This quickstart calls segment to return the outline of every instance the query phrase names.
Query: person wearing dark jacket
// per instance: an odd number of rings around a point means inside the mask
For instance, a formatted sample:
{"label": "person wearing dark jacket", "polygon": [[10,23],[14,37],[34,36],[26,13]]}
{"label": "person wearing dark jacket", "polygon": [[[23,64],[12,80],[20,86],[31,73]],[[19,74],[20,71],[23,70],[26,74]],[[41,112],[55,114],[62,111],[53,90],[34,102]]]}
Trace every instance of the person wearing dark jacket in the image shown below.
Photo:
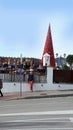
{"label": "person wearing dark jacket", "polygon": [[1,90],[3,86],[2,80],[0,78],[0,93],[2,98],[3,96],[3,94]]}
{"label": "person wearing dark jacket", "polygon": [[30,90],[33,91],[33,86],[34,76],[32,71],[31,70],[28,76],[28,82],[30,86]]}

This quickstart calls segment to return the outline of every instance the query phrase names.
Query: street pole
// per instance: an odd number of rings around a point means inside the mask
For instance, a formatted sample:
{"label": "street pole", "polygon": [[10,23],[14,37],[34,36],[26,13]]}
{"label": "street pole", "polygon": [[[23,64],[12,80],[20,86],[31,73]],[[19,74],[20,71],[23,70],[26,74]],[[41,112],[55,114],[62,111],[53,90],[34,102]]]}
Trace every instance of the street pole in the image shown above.
{"label": "street pole", "polygon": [[22,65],[21,67],[22,63],[22,54],[20,54],[20,98],[22,95]]}

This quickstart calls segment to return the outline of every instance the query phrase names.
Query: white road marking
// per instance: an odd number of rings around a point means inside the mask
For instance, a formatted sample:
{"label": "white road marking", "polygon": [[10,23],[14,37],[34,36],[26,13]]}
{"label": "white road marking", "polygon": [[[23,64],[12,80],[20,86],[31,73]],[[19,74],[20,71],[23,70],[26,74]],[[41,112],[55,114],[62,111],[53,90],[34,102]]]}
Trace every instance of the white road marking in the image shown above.
{"label": "white road marking", "polygon": [[10,113],[0,114],[0,117],[9,116],[27,116],[30,115],[28,116],[34,115],[32,116],[37,115],[62,115],[67,114],[65,115],[72,114],[73,114],[73,110],[64,110],[62,111],[48,111],[36,112],[32,112],[18,113]]}
{"label": "white road marking", "polygon": [[71,116],[70,121],[73,122],[73,118]]}
{"label": "white road marking", "polygon": [[27,130],[73,130],[73,128],[33,128],[35,129],[31,128],[33,129],[24,129]]}
{"label": "white road marking", "polygon": [[[41,119],[35,119],[34,117],[33,119],[26,119],[26,120],[11,120],[11,121],[5,121],[5,124],[6,122],[19,123],[19,122],[38,122],[39,121],[39,122],[45,122],[48,121],[48,122],[70,122],[70,120],[73,120],[73,117],[70,118],[70,117],[66,117],[66,118],[65,117],[61,117],[61,118],[44,118],[44,119],[41,118]],[[69,127],[69,128],[40,128],[39,126],[38,128],[27,128],[25,130],[73,130],[73,128],[71,128]],[[20,129],[19,128],[18,129],[14,129],[13,128],[11,130],[23,130],[23,128],[20,128]],[[8,129],[5,129],[5,130],[8,130]],[[10,129],[9,129],[10,130]]]}
{"label": "white road marking", "polygon": [[70,122],[69,118],[47,118],[41,119],[37,119],[33,118],[35,119],[31,119],[21,120],[15,120],[5,121],[5,123],[12,122],[13,123],[26,122]]}
{"label": "white road marking", "polygon": [[73,130],[73,128],[32,128],[30,129],[24,129],[27,130]]}
{"label": "white road marking", "polygon": [[[73,128],[26,128],[25,130],[69,130],[73,130]],[[23,128],[21,129],[22,128],[18,129],[11,129],[12,130],[24,130]],[[8,130],[8,129],[4,129],[7,130]],[[9,130],[10,130],[10,129],[9,129]]]}

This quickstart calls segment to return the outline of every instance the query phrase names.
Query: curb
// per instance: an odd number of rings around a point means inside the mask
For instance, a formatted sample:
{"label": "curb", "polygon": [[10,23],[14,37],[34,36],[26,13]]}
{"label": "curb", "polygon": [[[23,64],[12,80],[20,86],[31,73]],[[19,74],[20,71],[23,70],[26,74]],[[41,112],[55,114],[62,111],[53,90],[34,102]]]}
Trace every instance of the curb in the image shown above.
{"label": "curb", "polygon": [[44,95],[41,94],[37,96],[38,95],[34,96],[36,95],[28,96],[17,96],[13,95],[13,97],[7,96],[8,97],[4,96],[6,97],[1,97],[0,100],[4,100],[7,101],[11,100],[15,100],[28,99],[33,99],[46,98],[51,98],[64,97],[73,96],[73,93],[67,94],[69,93],[65,94],[53,94],[49,95],[45,94],[46,95],[42,94]]}
{"label": "curb", "polygon": [[41,95],[37,96],[33,96],[23,97],[18,97],[12,98],[9,100],[14,100],[27,99],[32,99],[45,98],[50,98],[63,97],[73,96],[73,94],[62,94],[58,95],[52,95],[40,96]]}

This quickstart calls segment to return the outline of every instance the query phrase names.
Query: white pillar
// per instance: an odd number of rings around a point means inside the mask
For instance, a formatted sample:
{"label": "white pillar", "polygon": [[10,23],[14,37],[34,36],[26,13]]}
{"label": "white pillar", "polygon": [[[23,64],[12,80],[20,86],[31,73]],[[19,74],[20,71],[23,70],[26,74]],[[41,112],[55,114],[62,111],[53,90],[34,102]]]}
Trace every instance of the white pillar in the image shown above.
{"label": "white pillar", "polygon": [[51,67],[47,67],[47,84],[53,84],[53,68]]}

